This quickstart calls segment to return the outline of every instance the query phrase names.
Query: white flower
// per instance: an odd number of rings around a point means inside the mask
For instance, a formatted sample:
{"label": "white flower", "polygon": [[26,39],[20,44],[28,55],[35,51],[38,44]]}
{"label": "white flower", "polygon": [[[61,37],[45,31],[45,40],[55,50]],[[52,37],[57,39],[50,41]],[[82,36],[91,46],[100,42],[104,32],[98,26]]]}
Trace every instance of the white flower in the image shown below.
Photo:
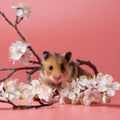
{"label": "white flower", "polygon": [[32,102],[35,95],[32,87],[30,84],[26,84],[22,82],[21,82],[18,87],[18,91],[19,90],[21,94],[21,98],[25,100],[27,101],[25,102],[31,103]]}
{"label": "white flower", "polygon": [[29,64],[29,60],[33,57],[33,55],[31,51],[27,49],[26,51],[22,56],[20,60],[21,61],[26,65]]}
{"label": "white flower", "polygon": [[34,90],[35,94],[38,94],[40,92],[41,86],[40,81],[36,79],[35,79],[31,81],[32,89]]}
{"label": "white flower", "polygon": [[100,102],[102,97],[100,92],[98,90],[94,89],[88,89],[84,91],[84,95],[83,102],[85,105],[89,105],[93,103],[97,103]]}
{"label": "white flower", "polygon": [[16,9],[16,15],[20,17],[24,17],[22,18],[27,19],[29,18],[29,14],[31,11],[30,7],[29,7],[24,3],[20,3],[16,5],[13,5],[10,7]]}
{"label": "white flower", "polygon": [[4,88],[4,89],[1,94],[2,97],[5,98],[9,99],[10,101],[14,101],[19,99],[21,95],[20,92],[19,90],[18,92],[17,85],[17,79],[15,80],[11,80],[4,82],[3,86]]}
{"label": "white flower", "polygon": [[115,91],[118,90],[120,90],[120,84],[117,82],[113,82],[113,77],[111,75],[107,74],[103,75],[104,74],[98,74],[96,78],[96,79],[98,82],[98,91],[103,92],[107,92],[105,93],[109,96],[114,96],[115,95]]}
{"label": "white flower", "polygon": [[73,79],[71,83],[66,82],[66,87],[64,87],[64,88],[60,90],[60,95],[66,97],[67,97],[72,100],[74,100],[79,93],[80,93],[81,88],[82,87],[78,84],[79,83],[74,80]]}
{"label": "white flower", "polygon": [[22,62],[27,63],[28,59],[32,57],[32,53],[29,53],[31,52],[27,49],[29,45],[28,43],[20,41],[16,41],[18,42],[12,44],[9,48],[10,55],[10,59],[14,61],[12,62],[15,63],[15,61],[21,60]]}
{"label": "white flower", "polygon": [[19,88],[18,86],[20,93],[21,91],[21,98],[25,99],[28,103],[31,103],[33,101],[34,97],[39,96],[37,97],[41,100],[45,100],[43,101],[49,102],[51,100],[52,96],[52,89],[48,86],[43,84],[38,80],[33,80],[32,79],[31,84],[20,83]]}
{"label": "white flower", "polygon": [[40,100],[45,100],[47,102],[51,101],[52,97],[52,88],[51,88],[48,86],[42,83],[38,80],[32,80],[31,84],[32,84],[33,89],[35,93],[36,96],[37,94]]}
{"label": "white flower", "polygon": [[47,102],[51,101],[52,97],[52,89],[50,87],[43,85],[41,86],[41,90],[40,90],[38,95],[39,99],[44,100]]}
{"label": "white flower", "polygon": [[79,79],[80,83],[83,87],[92,88],[96,88],[97,82],[93,77],[93,79],[89,79],[85,76],[81,76]]}

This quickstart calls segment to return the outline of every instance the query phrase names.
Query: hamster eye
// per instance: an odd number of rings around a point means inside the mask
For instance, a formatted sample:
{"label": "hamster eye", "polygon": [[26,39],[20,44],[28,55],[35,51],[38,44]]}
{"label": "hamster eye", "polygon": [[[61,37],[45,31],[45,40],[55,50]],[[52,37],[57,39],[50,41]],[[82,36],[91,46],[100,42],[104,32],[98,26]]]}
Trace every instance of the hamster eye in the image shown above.
{"label": "hamster eye", "polygon": [[49,67],[49,70],[53,70],[53,66],[51,64]]}
{"label": "hamster eye", "polygon": [[65,68],[63,64],[61,64],[60,68],[61,66],[61,70],[65,70]]}

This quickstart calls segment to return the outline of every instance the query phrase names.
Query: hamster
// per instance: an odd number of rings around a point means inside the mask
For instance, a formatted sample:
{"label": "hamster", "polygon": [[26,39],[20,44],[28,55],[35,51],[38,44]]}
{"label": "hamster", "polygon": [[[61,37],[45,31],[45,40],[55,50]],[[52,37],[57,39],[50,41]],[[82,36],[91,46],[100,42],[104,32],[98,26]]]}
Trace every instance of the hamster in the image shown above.
{"label": "hamster", "polygon": [[46,51],[44,51],[43,54],[44,61],[43,59],[42,64],[42,69],[40,75],[40,79],[44,82],[49,85],[51,84],[52,85],[58,85],[65,82],[70,81],[79,77],[83,75],[85,75],[89,77],[92,77],[92,75],[88,72],[83,69],[76,63],[71,60],[72,53],[70,52],[64,53],[66,54],[57,53],[53,53]]}

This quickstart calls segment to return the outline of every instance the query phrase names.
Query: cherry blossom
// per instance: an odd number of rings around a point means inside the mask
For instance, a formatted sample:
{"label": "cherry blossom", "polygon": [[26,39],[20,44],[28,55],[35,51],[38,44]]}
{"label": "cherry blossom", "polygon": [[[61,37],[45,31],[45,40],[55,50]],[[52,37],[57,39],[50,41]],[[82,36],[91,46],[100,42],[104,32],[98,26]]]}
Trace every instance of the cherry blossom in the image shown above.
{"label": "cherry blossom", "polygon": [[98,82],[98,91],[103,92],[107,92],[105,93],[109,96],[114,96],[115,95],[115,91],[118,90],[120,90],[120,84],[117,82],[112,81],[114,80],[112,76],[108,74],[103,75],[103,73],[102,75],[101,73],[97,75],[96,79]]}
{"label": "cherry blossom", "polygon": [[34,89],[36,96],[37,94],[40,100],[45,100],[46,102],[50,102],[52,98],[52,90],[53,92],[52,88],[51,88],[48,86],[42,83],[38,80],[32,80],[31,85],[32,83],[33,91]]}
{"label": "cherry blossom", "polygon": [[72,100],[73,100],[77,97],[75,96],[80,93],[81,87],[78,83],[78,81],[77,83],[74,79],[71,83],[66,82],[66,85],[63,89],[62,88],[60,92],[61,96],[65,96]]}
{"label": "cherry blossom", "polygon": [[101,93],[97,90],[95,89],[88,89],[84,91],[84,95],[83,102],[85,105],[89,105],[93,103],[97,103],[101,101],[102,97]]}
{"label": "cherry blossom", "polygon": [[[113,78],[109,75],[108,74],[102,75],[104,74],[98,74],[97,76],[90,80],[83,76],[80,76],[82,77],[76,79],[69,82],[64,82],[58,92],[60,93],[59,99],[59,103],[62,104],[81,104],[90,105],[93,103],[100,103],[101,101],[104,103],[108,103],[111,101],[111,97],[115,94],[109,94],[111,93],[110,90],[115,92],[115,90],[119,90],[120,84],[117,82],[113,82]],[[37,97],[41,100],[45,101],[46,102],[50,102],[54,101],[53,98],[53,94],[54,90],[49,86],[43,83],[41,79],[41,82],[39,79],[35,79],[31,81],[31,84],[24,83],[22,82],[18,84],[16,79],[12,80],[8,80],[4,82],[0,83],[0,100],[4,99],[12,101],[15,101],[20,99],[24,99],[26,102],[31,103],[33,102],[35,97]],[[96,83],[95,81],[96,79]],[[86,81],[83,81],[84,80]]]}
{"label": "cherry blossom", "polygon": [[21,82],[18,87],[19,92],[20,90],[21,95],[21,99],[24,99],[26,102],[31,103],[32,103],[33,99],[35,95],[31,85],[30,84],[26,84],[22,82]]}
{"label": "cherry blossom", "polygon": [[81,76],[79,79],[80,84],[84,87],[91,88],[96,88],[97,82],[93,77],[93,79],[89,79],[85,76]]}
{"label": "cherry blossom", "polygon": [[10,7],[16,9],[16,15],[20,17],[24,17],[22,18],[27,19],[29,18],[29,14],[31,11],[30,7],[29,7],[24,3],[20,3],[16,5],[13,5]]}
{"label": "cherry blossom", "polygon": [[1,92],[1,96],[4,98],[9,99],[11,101],[15,101],[19,99],[21,95],[19,90],[17,90],[17,79],[15,80],[10,80],[5,82],[4,84],[2,83],[3,88],[4,88]]}
{"label": "cherry blossom", "polygon": [[20,41],[16,41],[16,43],[13,43],[9,48],[10,55],[10,59],[13,60],[13,64],[15,64],[15,61],[21,60],[23,63],[27,63],[30,58],[32,57],[32,53],[27,49],[29,45],[28,43]]}

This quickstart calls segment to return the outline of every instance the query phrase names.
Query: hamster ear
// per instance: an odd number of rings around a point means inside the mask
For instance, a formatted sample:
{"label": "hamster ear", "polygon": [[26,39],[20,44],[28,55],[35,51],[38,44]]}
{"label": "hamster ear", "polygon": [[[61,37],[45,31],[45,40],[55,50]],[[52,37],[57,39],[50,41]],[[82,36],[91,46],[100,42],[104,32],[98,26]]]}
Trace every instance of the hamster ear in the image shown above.
{"label": "hamster ear", "polygon": [[43,53],[44,60],[47,60],[48,56],[49,58],[50,53],[51,52],[45,51]]}
{"label": "hamster ear", "polygon": [[68,61],[70,61],[72,54],[72,52],[68,52],[66,53],[65,54],[65,59]]}

